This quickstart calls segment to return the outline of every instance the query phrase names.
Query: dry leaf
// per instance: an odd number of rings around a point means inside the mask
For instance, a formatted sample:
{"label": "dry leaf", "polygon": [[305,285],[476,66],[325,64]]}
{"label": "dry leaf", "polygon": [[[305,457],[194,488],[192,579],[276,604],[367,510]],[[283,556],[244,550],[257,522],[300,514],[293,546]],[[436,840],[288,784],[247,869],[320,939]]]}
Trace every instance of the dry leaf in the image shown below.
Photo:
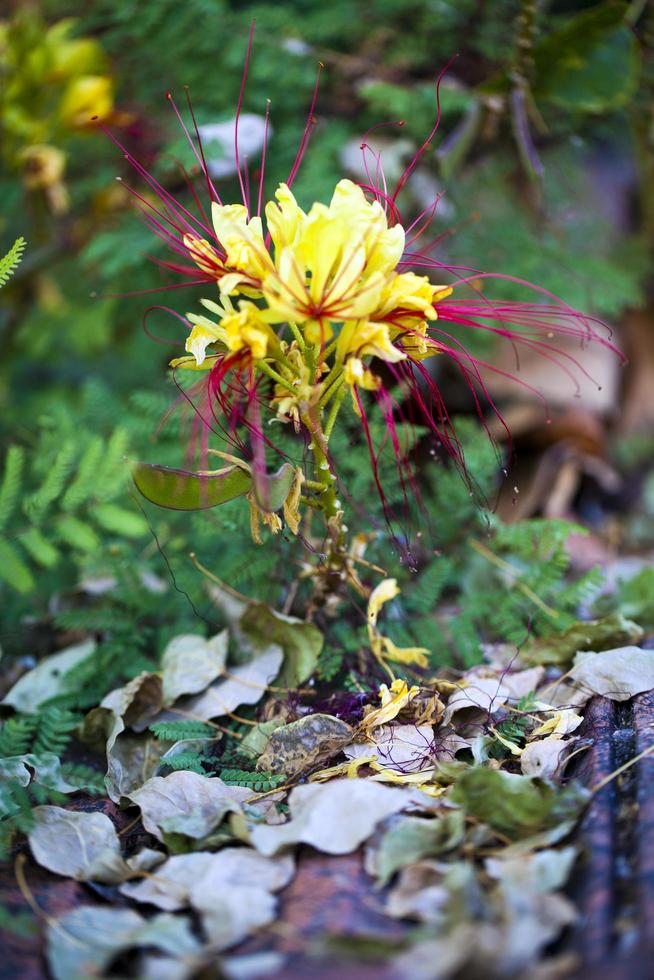
{"label": "dry leaf", "polygon": [[353,743],[345,747],[343,751],[348,759],[354,759],[373,756],[388,769],[402,773],[415,772],[435,763],[437,756],[434,730],[431,725],[386,725],[380,728],[373,729],[370,735],[370,741],[365,743]]}
{"label": "dry leaf", "polygon": [[570,674],[579,686],[614,701],[625,701],[638,694],[654,689],[654,652],[633,646],[628,646],[599,653],[578,653]]}
{"label": "dry leaf", "polygon": [[85,980],[102,975],[106,967],[121,953],[136,947],[152,947],[176,957],[192,957],[200,951],[200,943],[193,937],[187,918],[162,913],[148,920],[134,910],[123,908],[109,908],[102,906],[81,906],[57,919],[49,921],[47,932],[47,956],[50,970],[55,980]]}
{"label": "dry leaf", "polygon": [[387,787],[369,780],[353,779],[339,779],[324,783],[311,783],[296,787],[289,795],[290,821],[282,826],[257,826],[251,832],[251,843],[264,855],[273,855],[286,848],[298,843],[308,844],[323,852],[333,854],[346,854],[354,850],[370,836],[377,824],[391,814],[398,812],[410,803],[412,796],[402,789]]}
{"label": "dry leaf", "polygon": [[[495,711],[505,704],[509,695],[498,676],[486,677],[470,673],[465,676],[466,686],[454,692],[448,700],[443,717],[443,725],[449,725],[454,715],[465,711],[465,720],[469,721],[480,716],[485,716]],[[461,721],[460,717],[456,720]]]}
{"label": "dry leaf", "polygon": [[327,714],[316,713],[306,716],[273,731],[270,735],[266,747],[257,764],[259,770],[282,773],[290,777],[296,775],[332,758],[352,739],[353,729],[342,720]]}
{"label": "dry leaf", "polygon": [[13,686],[1,703],[12,707],[17,711],[28,714],[36,712],[44,702],[58,695],[74,693],[76,689],[76,683],[67,681],[66,675],[74,667],[89,659],[95,651],[96,645],[95,640],[87,640],[49,656],[22,676]]}
{"label": "dry leaf", "polygon": [[161,666],[162,672],[164,702],[171,705],[179,696],[203,692],[222,672],[226,662],[228,646],[228,631],[224,630],[208,640],[201,636],[190,634],[186,634],[175,637],[167,646],[162,656]]}
{"label": "dry leaf", "polygon": [[237,943],[253,931],[276,919],[276,900],[272,893],[286,886],[292,878],[295,870],[293,860],[289,855],[275,858],[266,857],[249,848],[225,848],[206,863],[204,871],[195,881],[190,890],[190,903],[201,915],[205,933],[213,948],[223,949]]}
{"label": "dry leaf", "polygon": [[124,880],[131,872],[129,867],[122,858],[120,842],[113,824],[107,816],[100,812],[69,811],[56,806],[40,806],[32,810],[35,824],[28,837],[32,852],[37,862],[55,873],[82,881],[93,880],[106,883],[113,883]]}
{"label": "dry leaf", "polygon": [[170,857],[154,874],[141,882],[124,884],[120,889],[122,894],[136,901],[154,905],[168,911],[175,911],[190,906],[201,914],[207,937],[213,949],[222,949],[243,939],[251,932],[273,920],[276,912],[276,902],[272,893],[287,885],[294,873],[294,862],[290,856],[275,858],[264,857],[252,848],[228,847],[217,853],[197,852]]}
{"label": "dry leaf", "polygon": [[165,833],[176,833],[197,839],[204,837],[214,829],[228,812],[240,812],[239,802],[252,796],[252,791],[246,788],[225,785],[220,779],[206,777],[187,770],[179,770],[165,777],[154,776],[138,789],[128,794],[128,798],[141,809],[143,827],[163,842]]}
{"label": "dry leaf", "polygon": [[266,651],[249,662],[229,669],[229,676],[210,685],[205,692],[195,697],[183,700],[179,707],[197,719],[206,720],[219,717],[234,711],[241,705],[257,703],[263,696],[268,686],[278,674],[283,660],[282,648],[272,643]]}
{"label": "dry leaf", "polygon": [[523,750],[520,761],[522,773],[528,776],[537,776],[547,780],[553,778],[559,769],[563,760],[574,744],[575,739],[565,740],[556,736],[549,737],[528,743]]}

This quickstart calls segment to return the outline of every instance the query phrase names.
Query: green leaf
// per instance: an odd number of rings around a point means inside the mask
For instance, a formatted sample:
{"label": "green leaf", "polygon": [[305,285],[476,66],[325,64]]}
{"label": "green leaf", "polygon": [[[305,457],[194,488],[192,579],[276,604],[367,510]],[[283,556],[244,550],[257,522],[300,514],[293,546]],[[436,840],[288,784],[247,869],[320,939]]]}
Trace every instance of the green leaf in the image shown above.
{"label": "green leaf", "polygon": [[149,726],[149,730],[160,740],[169,741],[215,738],[217,729],[213,726],[196,720],[184,720],[182,721],[175,721],[155,723]]}
{"label": "green leaf", "polygon": [[100,539],[92,527],[87,523],[72,515],[67,514],[59,517],[56,524],[56,530],[59,538],[73,548],[83,552],[95,552],[101,547]]}
{"label": "green leaf", "polygon": [[57,563],[59,559],[59,553],[52,543],[47,539],[37,527],[33,526],[18,534],[18,540],[23,547],[38,564],[44,567],[49,568],[54,567]]}
{"label": "green leaf", "polygon": [[640,59],[637,41],[633,32],[624,22],[624,7],[610,0],[592,9],[581,12],[567,21],[564,26],[548,35],[536,48],[534,54],[535,70],[534,97],[565,109],[591,113],[602,113],[624,105],[637,89],[640,69]]}
{"label": "green leaf", "polygon": [[0,530],[5,527],[11,517],[17,501],[21,485],[21,479],[24,462],[24,451],[21,446],[9,446],[6,456],[4,473],[2,483],[0,487]]}
{"label": "green leaf", "polygon": [[457,847],[464,841],[464,814],[458,810],[453,810],[433,819],[427,819],[409,816],[400,818],[383,836],[377,849],[367,863],[367,870],[376,874],[380,885],[386,885],[396,871],[425,857],[440,855]]}
{"label": "green leaf", "polygon": [[14,547],[7,540],[0,540],[0,578],[21,594],[29,592],[35,587],[35,581],[30,570]]}
{"label": "green leaf", "polygon": [[280,686],[295,688],[308,679],[315,670],[323,644],[323,636],[316,626],[294,617],[286,616],[261,603],[253,603],[248,606],[239,623],[240,630],[258,647],[263,647],[271,643],[279,645],[284,652],[284,663],[277,682]]}
{"label": "green leaf", "polygon": [[513,839],[521,839],[555,827],[567,827],[578,818],[588,799],[588,792],[573,783],[562,789],[553,787],[535,778],[510,774],[488,768],[474,767],[466,770],[458,777],[451,798],[453,802],[460,804],[468,815],[487,824],[497,831]]}
{"label": "green leaf", "polygon": [[138,462],[133,468],[132,475],[137,489],[149,501],[159,506],[174,510],[189,511],[208,509],[217,506],[248,492],[252,485],[251,477],[239,467],[228,467],[210,474],[202,474],[158,465]]}
{"label": "green leaf", "polygon": [[24,238],[19,237],[14,243],[10,250],[0,259],[0,287],[4,286],[20,263],[26,243]]}
{"label": "green leaf", "polygon": [[553,664],[564,666],[571,663],[576,653],[583,651],[601,651],[636,643],[642,638],[644,631],[640,626],[618,614],[600,619],[576,623],[563,633],[532,639],[521,652],[521,660],[527,664]]}
{"label": "green leaf", "polygon": [[95,504],[92,512],[98,523],[106,530],[117,533],[124,537],[133,538],[143,537],[149,533],[148,524],[142,516],[112,503]]}

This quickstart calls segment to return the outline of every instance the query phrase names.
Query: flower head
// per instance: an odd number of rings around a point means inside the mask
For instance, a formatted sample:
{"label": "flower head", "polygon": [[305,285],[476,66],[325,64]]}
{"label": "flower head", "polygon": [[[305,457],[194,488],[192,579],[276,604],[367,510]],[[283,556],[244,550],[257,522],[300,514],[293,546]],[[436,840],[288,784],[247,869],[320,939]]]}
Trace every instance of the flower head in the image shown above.
{"label": "flower head", "polygon": [[[460,340],[460,330],[485,331],[538,352],[570,376],[582,369],[571,355],[558,349],[555,336],[612,345],[598,334],[593,321],[541,291],[542,303],[492,303],[480,290],[488,276],[475,270],[448,269],[429,247],[419,250],[420,232],[410,235],[403,223],[396,199],[421,154],[434,136],[436,127],[403,173],[392,195],[383,181],[360,186],[347,179],[339,180],[328,203],[317,201],[304,210],[290,188],[309,139],[316,88],[305,133],[288,181],[279,185],[265,205],[263,170],[256,198],[247,186],[235,149],[242,203],[223,203],[206,170],[203,155],[188,136],[209,192],[210,208],[200,206],[197,213],[176,199],[126,152],[127,156],[148,186],[148,196],[133,191],[147,222],[178,256],[163,267],[213,291],[202,302],[205,312],[187,313],[186,356],[174,359],[173,369],[206,370],[207,380],[196,389],[205,395],[201,417],[206,428],[218,428],[251,463],[253,475],[265,471],[265,447],[273,447],[266,422],[280,419],[304,434],[315,459],[321,496],[314,501],[297,490],[291,523],[297,531],[301,501],[307,499],[323,512],[332,530],[340,512],[328,440],[348,390],[369,447],[373,477],[385,503],[378,465],[379,448],[373,445],[367,416],[372,404],[381,412],[393,450],[401,466],[408,467],[398,432],[403,402],[439,445],[461,462],[461,453],[441,391],[425,361],[436,355],[450,359],[470,388],[481,411],[482,401],[498,414],[483,376],[494,367],[467,350]],[[421,664],[424,650],[401,650],[372,627],[379,658]],[[234,144],[238,147],[238,114]]]}

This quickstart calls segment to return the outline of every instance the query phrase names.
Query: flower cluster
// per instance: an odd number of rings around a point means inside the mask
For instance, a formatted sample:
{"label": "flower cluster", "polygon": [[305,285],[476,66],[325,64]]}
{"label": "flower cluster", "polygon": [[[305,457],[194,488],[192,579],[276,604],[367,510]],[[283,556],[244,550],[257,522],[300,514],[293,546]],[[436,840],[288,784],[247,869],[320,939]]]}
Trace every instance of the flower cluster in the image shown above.
{"label": "flower cluster", "polygon": [[427,277],[396,270],[405,250],[405,231],[399,223],[389,227],[385,210],[377,199],[369,203],[360,187],[349,180],[339,181],[328,206],[316,202],[307,213],[301,209],[288,186],[283,183],[265,209],[268,233],[265,237],[260,217],[250,217],[245,205],[211,205],[215,243],[192,233],[184,234],[183,243],[199,269],[216,280],[221,302],[204,298],[203,305],[212,317],[190,313],[186,317],[193,326],[185,345],[191,357],[175,359],[174,367],[210,368],[227,353],[245,355],[255,366],[277,380],[275,396],[278,417],[299,423],[305,405],[316,404],[343,385],[378,391],[382,380],[369,366],[371,357],[393,364],[410,358],[422,359],[438,352],[438,344],[427,335],[428,324],[437,320],[437,303],[452,293],[452,287],[432,284]]}
{"label": "flower cluster", "polygon": [[[253,509],[253,528],[261,517],[274,532],[282,523],[271,515],[284,509],[286,526],[296,534],[305,507],[323,511],[331,553],[341,556],[334,566],[358,581],[343,545],[345,538],[337,469],[330,450],[330,438],[348,391],[369,449],[372,475],[388,518],[392,516],[380,477],[379,456],[387,444],[397,458],[405,501],[418,493],[400,436],[400,423],[422,427],[438,448],[462,465],[463,457],[435,371],[424,361],[437,353],[454,365],[471,392],[481,417],[488,410],[503,421],[487,382],[494,372],[506,379],[507,371],[477,356],[463,341],[464,333],[485,332],[510,343],[515,351],[537,352],[573,381],[586,371],[570,351],[568,342],[612,344],[597,332],[595,321],[527,282],[537,300],[523,303],[492,300],[483,291],[488,279],[501,283],[511,276],[492,276],[473,267],[450,268],[437,254],[438,240],[424,242],[438,201],[406,227],[397,204],[398,195],[437,131],[439,121],[400,177],[394,192],[387,186],[379,158],[363,185],[340,179],[328,204],[316,202],[305,212],[290,190],[309,141],[317,92],[316,85],[305,131],[288,178],[263,208],[265,145],[257,193],[251,193],[247,168],[242,168],[238,153],[239,102],[235,119],[234,160],[243,203],[224,203],[209,175],[197,125],[192,136],[171,96],[169,100],[191,146],[209,195],[210,214],[189,179],[196,208],[175,198],[119,143],[121,151],[148,187],[145,193],[130,187],[145,220],[176,257],[158,264],[186,281],[164,285],[164,290],[199,284],[214,291],[202,300],[203,312],[189,312],[184,321],[186,354],[173,359],[172,368],[201,372],[200,381],[182,390],[197,412],[205,458],[210,430],[219,433],[235,453],[227,470],[179,474],[147,472],[138,487],[155,502],[185,509],[210,506],[244,493]],[[280,451],[271,438],[270,420],[286,422],[304,436],[307,451],[301,474],[286,462],[276,475],[267,472],[268,449]],[[385,434],[382,444],[374,444],[367,416],[372,407],[381,413]],[[538,395],[520,375],[517,356],[515,382]]]}

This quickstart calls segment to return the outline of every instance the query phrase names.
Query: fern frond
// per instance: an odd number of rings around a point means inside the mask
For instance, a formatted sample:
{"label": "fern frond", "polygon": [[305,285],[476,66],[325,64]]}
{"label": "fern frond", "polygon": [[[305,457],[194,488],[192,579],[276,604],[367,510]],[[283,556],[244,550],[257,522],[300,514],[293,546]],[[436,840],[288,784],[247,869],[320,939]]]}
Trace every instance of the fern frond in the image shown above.
{"label": "fern frond", "polygon": [[221,780],[227,784],[251,789],[257,792],[267,792],[279,786],[283,785],[287,778],[284,774],[275,774],[271,772],[253,772],[237,769],[223,769],[218,773]]}
{"label": "fern frond", "polygon": [[203,763],[208,760],[204,754],[188,751],[162,760],[162,765],[166,765],[174,771],[183,770],[191,771],[200,775],[208,775]]}
{"label": "fern frond", "polygon": [[164,722],[152,724],[149,729],[158,739],[166,741],[177,741],[190,739],[207,738],[215,738],[217,733],[213,726],[197,721],[189,720],[187,721]]}
{"label": "fern frond", "polygon": [[14,243],[10,250],[0,259],[0,288],[6,284],[17,268],[21,261],[26,242],[23,237],[19,237]]}
{"label": "fern frond", "polygon": [[63,762],[61,766],[61,773],[64,779],[72,785],[76,785],[78,789],[83,791],[90,795],[97,796],[105,795],[106,790],[103,772],[102,773],[88,765]]}
{"label": "fern frond", "polygon": [[37,716],[36,735],[33,745],[32,751],[37,755],[47,752],[53,753],[60,756],[64,753],[72,738],[72,734],[79,724],[80,718],[71,712],[55,706],[49,706]]}
{"label": "fern frond", "polygon": [[5,527],[12,516],[21,490],[25,454],[21,446],[9,446],[6,457],[3,479],[0,488],[0,531]]}
{"label": "fern frond", "polygon": [[22,755],[30,752],[38,721],[37,716],[16,716],[6,720],[0,731],[0,758]]}

